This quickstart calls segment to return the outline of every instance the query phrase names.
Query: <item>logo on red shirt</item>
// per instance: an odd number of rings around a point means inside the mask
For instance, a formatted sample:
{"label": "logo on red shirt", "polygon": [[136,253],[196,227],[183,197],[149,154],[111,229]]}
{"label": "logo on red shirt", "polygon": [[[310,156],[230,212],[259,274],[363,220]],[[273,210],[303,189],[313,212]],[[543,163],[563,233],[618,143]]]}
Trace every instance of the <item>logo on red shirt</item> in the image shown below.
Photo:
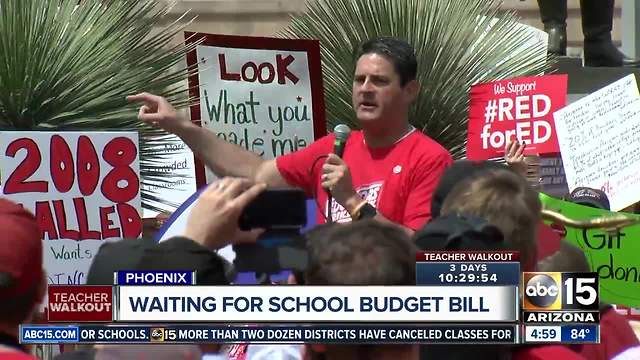
{"label": "logo on red shirt", "polygon": [[[365,185],[358,188],[356,190],[360,197],[364,199],[370,204],[376,208],[378,203],[380,193],[383,185],[382,181],[369,184]],[[343,206],[339,204],[332,197],[331,208],[331,212],[332,218],[334,222],[347,222],[351,221],[351,217],[347,210]]]}

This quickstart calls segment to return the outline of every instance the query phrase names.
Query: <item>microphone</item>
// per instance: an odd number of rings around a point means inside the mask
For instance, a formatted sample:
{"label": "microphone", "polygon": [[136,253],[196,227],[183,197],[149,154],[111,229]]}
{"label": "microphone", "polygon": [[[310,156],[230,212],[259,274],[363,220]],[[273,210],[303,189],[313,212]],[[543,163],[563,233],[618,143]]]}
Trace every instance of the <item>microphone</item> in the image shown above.
{"label": "microphone", "polygon": [[335,140],[334,143],[334,153],[338,156],[342,158],[347,140],[350,134],[351,130],[348,125],[342,124],[338,124],[334,129]]}
{"label": "microphone", "polygon": [[[350,134],[351,130],[348,125],[342,124],[338,124],[334,129],[335,140],[334,143],[334,149],[333,153],[342,158],[347,140]],[[332,199],[331,193],[327,191],[328,199],[326,211],[326,218],[329,223],[333,222],[331,211]]]}

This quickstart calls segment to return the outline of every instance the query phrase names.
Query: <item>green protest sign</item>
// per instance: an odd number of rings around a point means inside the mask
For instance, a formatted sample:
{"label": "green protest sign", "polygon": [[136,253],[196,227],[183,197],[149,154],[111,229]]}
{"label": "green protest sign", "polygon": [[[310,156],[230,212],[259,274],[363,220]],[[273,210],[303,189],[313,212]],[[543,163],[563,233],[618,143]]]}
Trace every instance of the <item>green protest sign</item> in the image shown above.
{"label": "green protest sign", "polygon": [[[602,301],[613,304],[617,304],[632,307],[640,307],[640,225],[634,225],[623,228],[619,231],[610,232],[600,229],[579,229],[566,227],[566,239],[581,248],[585,253],[593,272],[598,272],[600,281],[600,296]],[[599,217],[612,216],[617,213],[575,204],[554,198],[541,193],[540,198],[545,208],[558,212],[572,219],[581,220]]]}

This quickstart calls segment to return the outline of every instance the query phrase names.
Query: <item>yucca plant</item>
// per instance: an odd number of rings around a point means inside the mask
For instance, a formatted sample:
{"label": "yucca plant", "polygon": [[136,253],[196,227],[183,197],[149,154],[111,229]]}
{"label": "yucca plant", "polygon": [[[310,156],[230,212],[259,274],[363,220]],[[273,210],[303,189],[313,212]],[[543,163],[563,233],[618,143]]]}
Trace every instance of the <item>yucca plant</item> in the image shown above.
{"label": "yucca plant", "polygon": [[321,47],[327,117],[330,121],[350,121],[351,126],[357,127],[351,105],[351,87],[355,61],[354,50],[364,41],[377,36],[395,36],[405,39],[415,47],[419,63],[418,80],[423,86],[410,115],[411,123],[448,148],[455,157],[464,157],[465,151],[468,110],[468,89],[475,83],[543,73],[547,68],[545,45],[524,46],[533,35],[519,24],[515,13],[501,10],[496,0],[313,0],[308,3],[306,12],[293,16],[291,25],[279,35],[287,37],[321,40]]}
{"label": "yucca plant", "polygon": [[[184,16],[164,26],[170,5],[153,0],[114,0],[110,1],[90,0],[1,0],[0,5],[0,127],[6,130],[138,130],[141,140],[140,165],[143,182],[158,184],[167,181],[167,176],[157,176],[154,170],[161,155],[157,149],[167,140],[167,134],[140,123],[136,118],[137,105],[127,103],[125,96],[143,91],[161,94],[178,106],[186,103],[188,94],[180,88],[180,82],[187,78],[189,70],[180,65],[191,47],[183,45],[172,45],[173,38],[180,33],[186,23]],[[156,209],[159,201],[154,191],[142,189],[143,208]]]}

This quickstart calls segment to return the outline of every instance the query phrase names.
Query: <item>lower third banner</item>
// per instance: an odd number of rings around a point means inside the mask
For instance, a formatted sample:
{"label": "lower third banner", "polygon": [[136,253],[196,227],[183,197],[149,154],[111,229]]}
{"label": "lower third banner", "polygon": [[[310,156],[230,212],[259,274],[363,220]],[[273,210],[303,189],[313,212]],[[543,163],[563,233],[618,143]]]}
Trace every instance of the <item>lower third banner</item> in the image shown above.
{"label": "lower third banner", "polygon": [[519,339],[516,325],[502,324],[475,325],[363,325],[262,325],[252,326],[150,325],[145,326],[111,325],[34,326],[30,325],[22,325],[20,331],[20,342],[24,344],[67,343],[250,343],[289,343],[380,344],[406,344],[410,343],[425,344],[468,344],[472,343],[495,344],[516,344]]}

